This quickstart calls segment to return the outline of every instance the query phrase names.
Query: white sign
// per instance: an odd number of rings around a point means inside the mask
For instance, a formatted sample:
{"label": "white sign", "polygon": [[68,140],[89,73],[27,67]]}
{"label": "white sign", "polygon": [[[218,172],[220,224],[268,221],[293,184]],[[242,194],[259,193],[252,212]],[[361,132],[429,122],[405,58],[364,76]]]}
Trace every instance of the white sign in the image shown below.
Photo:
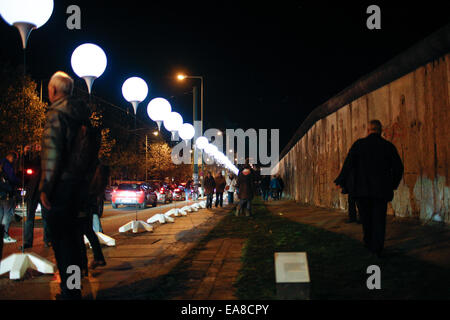
{"label": "white sign", "polygon": [[275,265],[276,283],[309,283],[310,279],[307,259],[306,252],[290,252],[286,253],[275,253]]}

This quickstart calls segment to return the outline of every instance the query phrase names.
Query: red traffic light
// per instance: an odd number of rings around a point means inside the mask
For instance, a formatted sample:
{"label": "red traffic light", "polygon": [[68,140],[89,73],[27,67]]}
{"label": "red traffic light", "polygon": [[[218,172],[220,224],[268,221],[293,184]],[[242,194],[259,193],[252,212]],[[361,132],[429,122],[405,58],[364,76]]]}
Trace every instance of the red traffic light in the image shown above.
{"label": "red traffic light", "polygon": [[27,169],[26,172],[28,175],[32,175],[34,173],[33,169]]}

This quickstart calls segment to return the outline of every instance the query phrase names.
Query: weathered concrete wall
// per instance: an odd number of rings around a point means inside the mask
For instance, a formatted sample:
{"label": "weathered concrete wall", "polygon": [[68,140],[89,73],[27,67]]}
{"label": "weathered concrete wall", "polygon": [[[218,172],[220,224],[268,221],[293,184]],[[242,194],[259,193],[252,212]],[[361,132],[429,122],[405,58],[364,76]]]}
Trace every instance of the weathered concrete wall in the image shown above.
{"label": "weathered concrete wall", "polygon": [[388,212],[403,217],[415,217],[425,220],[431,219],[450,222],[449,159],[450,124],[450,54],[446,54],[379,88],[356,99],[316,122],[281,159],[278,167],[279,172],[286,183],[285,196],[300,202],[321,206],[345,209],[347,205],[347,196],[340,193],[333,183],[338,174],[349,149],[354,141],[367,135],[367,124],[372,119],[380,119],[384,128],[383,136],[396,146],[405,166],[405,174]]}

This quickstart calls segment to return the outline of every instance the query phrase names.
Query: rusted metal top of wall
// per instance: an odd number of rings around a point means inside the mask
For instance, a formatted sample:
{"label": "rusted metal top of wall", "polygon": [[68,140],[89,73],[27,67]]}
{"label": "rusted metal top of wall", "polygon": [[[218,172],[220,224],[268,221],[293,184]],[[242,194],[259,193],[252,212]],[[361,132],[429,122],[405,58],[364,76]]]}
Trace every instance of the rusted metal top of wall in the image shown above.
{"label": "rusted metal top of wall", "polygon": [[279,156],[281,160],[289,151],[307,132],[317,121],[335,112],[342,107],[364,95],[377,89],[399,78],[425,64],[444,55],[450,51],[450,23],[445,26],[412,47],[392,59],[369,74],[361,78],[354,83],[337,94],[330,99],[313,110],[303,122],[289,142],[284,148]]}

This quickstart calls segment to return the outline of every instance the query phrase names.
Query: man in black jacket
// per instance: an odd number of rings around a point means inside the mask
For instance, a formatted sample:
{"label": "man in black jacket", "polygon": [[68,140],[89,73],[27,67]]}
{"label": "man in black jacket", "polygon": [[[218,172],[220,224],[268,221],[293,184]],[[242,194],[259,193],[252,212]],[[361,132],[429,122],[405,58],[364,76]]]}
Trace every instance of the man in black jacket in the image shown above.
{"label": "man in black jacket", "polygon": [[349,195],[355,198],[360,215],[362,220],[365,246],[372,252],[380,256],[384,246],[386,219],[387,203],[393,200],[393,191],[397,189],[401,181],[403,174],[403,164],[394,145],[381,137],[382,127],[380,120],[373,120],[369,122],[368,131],[368,136],[356,141],[351,148],[344,163],[341,173],[335,183],[348,191]]}
{"label": "man in black jacket", "polygon": [[252,208],[251,203],[255,193],[254,178],[254,174],[251,168],[248,163],[247,163],[239,173],[237,179],[236,185],[239,201],[236,210],[235,215],[238,216],[245,207],[246,211],[245,216],[250,216],[252,213]]}
{"label": "man in black jacket", "polygon": [[46,215],[52,244],[61,280],[61,299],[81,299],[81,288],[68,286],[67,279],[74,273],[68,274],[68,266],[77,266],[81,270],[82,256],[78,215],[87,204],[88,196],[88,187],[89,182],[85,173],[75,173],[73,169],[76,165],[73,155],[78,154],[73,151],[80,141],[79,136],[81,129],[90,125],[90,110],[86,104],[72,97],[73,81],[68,75],[62,72],[57,72],[51,78],[48,86],[49,98],[51,105],[47,115],[47,119],[43,134],[41,159],[42,174],[39,188],[40,200]]}
{"label": "man in black jacket", "polygon": [[1,186],[0,191],[0,223],[4,226],[3,241],[5,243],[14,243],[17,241],[9,236],[9,228],[14,214],[16,191],[20,181],[16,175],[14,168],[14,164],[17,159],[17,156],[15,152],[9,152],[4,159],[0,160],[0,182]]}

